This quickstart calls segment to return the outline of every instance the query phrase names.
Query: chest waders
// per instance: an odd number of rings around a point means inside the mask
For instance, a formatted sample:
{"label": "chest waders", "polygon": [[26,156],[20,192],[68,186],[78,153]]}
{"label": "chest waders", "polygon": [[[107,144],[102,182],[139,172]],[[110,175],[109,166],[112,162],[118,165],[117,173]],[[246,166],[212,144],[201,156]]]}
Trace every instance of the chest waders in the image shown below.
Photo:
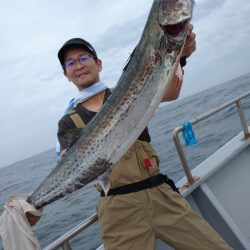
{"label": "chest waders", "polygon": [[[155,175],[145,179],[141,181],[135,182],[130,184],[124,185],[110,189],[107,195],[107,196],[116,195],[129,194],[127,193],[137,192],[146,189],[155,187],[164,183],[167,183],[175,192],[179,193],[179,191],[172,179],[168,178],[168,176],[160,173],[160,174]],[[68,115],[71,119],[76,127],[77,128],[83,128],[86,126],[83,120],[80,115],[79,115],[75,109],[72,109],[68,114]],[[101,196],[105,196],[104,192],[103,191],[100,186],[100,185],[96,184],[96,187],[98,191],[99,191]],[[148,159],[144,160],[145,167],[148,168],[151,163],[150,163]]]}

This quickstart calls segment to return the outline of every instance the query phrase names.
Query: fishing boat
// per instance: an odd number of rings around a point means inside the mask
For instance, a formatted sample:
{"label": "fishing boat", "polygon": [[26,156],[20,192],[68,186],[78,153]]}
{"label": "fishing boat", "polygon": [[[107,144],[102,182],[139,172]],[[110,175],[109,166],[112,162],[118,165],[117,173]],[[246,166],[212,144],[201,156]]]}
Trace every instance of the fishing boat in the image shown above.
{"label": "fishing boat", "polygon": [[[186,176],[176,183],[176,186],[180,188],[182,196],[188,201],[193,210],[199,214],[210,223],[210,224],[234,249],[241,250],[250,249],[250,215],[249,211],[250,205],[250,200],[248,192],[250,173],[250,126],[248,126],[241,103],[242,100],[250,96],[250,91],[214,109],[209,111],[190,121],[191,125],[194,125],[232,106],[236,106],[242,127],[242,131],[196,167],[191,170],[178,135],[185,128],[179,125],[173,132],[173,138]],[[70,241],[77,235],[97,221],[97,215],[94,214],[59,238],[48,246],[43,250],[52,250],[59,249],[70,250],[72,249]],[[173,249],[161,240],[156,240],[156,250],[164,250]],[[104,250],[103,244],[96,250]]]}

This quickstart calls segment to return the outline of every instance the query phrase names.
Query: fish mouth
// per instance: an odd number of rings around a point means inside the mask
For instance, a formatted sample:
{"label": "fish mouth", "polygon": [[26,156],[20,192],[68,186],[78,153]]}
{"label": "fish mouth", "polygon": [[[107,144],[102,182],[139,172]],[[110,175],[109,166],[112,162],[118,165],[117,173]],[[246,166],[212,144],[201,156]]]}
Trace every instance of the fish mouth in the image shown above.
{"label": "fish mouth", "polygon": [[192,0],[161,0],[160,2],[159,19],[159,23],[168,40],[171,42],[176,43],[181,43],[184,41],[187,34],[188,28],[189,23],[192,17],[193,8],[196,1]]}
{"label": "fish mouth", "polygon": [[186,20],[185,20],[176,24],[162,25],[162,28],[169,41],[171,41],[177,43],[182,43],[185,38],[187,33],[189,22],[190,20],[188,19]]}

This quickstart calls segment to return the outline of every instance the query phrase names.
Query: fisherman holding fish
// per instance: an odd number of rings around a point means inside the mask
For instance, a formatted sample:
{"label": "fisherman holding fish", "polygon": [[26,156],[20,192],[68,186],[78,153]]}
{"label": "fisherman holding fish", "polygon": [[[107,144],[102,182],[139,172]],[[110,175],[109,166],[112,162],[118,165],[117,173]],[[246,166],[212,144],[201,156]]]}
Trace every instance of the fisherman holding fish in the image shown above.
{"label": "fisherman holding fish", "polygon": [[[162,1],[154,0],[144,31],[140,41],[131,56],[115,89],[111,91],[105,83],[101,81],[99,75],[102,69],[102,62],[92,45],[84,39],[74,38],[67,41],[58,52],[58,57],[66,77],[70,81],[78,88],[79,94],[72,100],[58,124],[58,138],[60,145],[59,151],[61,159],[53,170],[30,196],[7,200],[6,209],[1,217],[0,230],[5,239],[6,246],[13,244],[19,246],[5,249],[39,249],[39,244],[29,226],[35,225],[41,215],[41,208],[97,180],[96,188],[100,193],[101,197],[97,205],[98,220],[101,226],[103,243],[106,250],[150,250],[155,248],[155,239],[159,238],[174,248],[181,250],[218,250],[231,249],[207,222],[193,212],[186,201],[179,193],[172,180],[159,172],[159,158],[150,143],[151,140],[147,125],[161,101],[171,101],[178,98],[182,84],[185,61],[196,49],[195,35],[192,27],[189,23],[191,19],[194,0],[175,0]],[[17,220],[13,219],[13,215],[17,215]]]}
{"label": "fisherman holding fish", "polygon": [[[193,212],[188,204],[175,187],[171,181],[159,173],[159,160],[157,155],[150,143],[150,135],[146,127],[133,145],[116,165],[112,168],[109,192],[106,196],[100,185],[96,186],[101,196],[97,206],[98,219],[102,230],[104,246],[106,250],[137,249],[150,250],[155,248],[155,241],[157,237],[176,249],[194,250],[209,249],[231,249],[220,237],[209,224]],[[65,136],[65,131],[72,131],[77,128],[83,128],[98,112],[111,94],[111,90],[100,79],[99,73],[102,69],[102,62],[91,44],[80,38],[73,38],[64,44],[57,54],[65,75],[79,90],[79,96],[73,100],[73,103],[59,122],[58,135],[61,158],[77,139],[77,136],[70,138]],[[178,98],[183,80],[182,67],[185,63],[184,58],[190,57],[196,48],[195,34],[190,23],[188,34],[182,52],[180,61],[182,65],[178,65],[162,101],[171,101]]]}

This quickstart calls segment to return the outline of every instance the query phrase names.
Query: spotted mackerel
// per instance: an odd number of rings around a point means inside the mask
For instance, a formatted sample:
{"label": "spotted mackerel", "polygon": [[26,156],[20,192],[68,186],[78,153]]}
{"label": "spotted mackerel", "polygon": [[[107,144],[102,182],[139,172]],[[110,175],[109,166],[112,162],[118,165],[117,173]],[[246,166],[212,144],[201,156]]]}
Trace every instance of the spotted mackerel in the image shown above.
{"label": "spotted mackerel", "polygon": [[99,182],[106,192],[109,190],[109,174],[111,169],[120,159],[132,145],[147,125],[160,103],[177,66],[179,59],[181,50],[185,41],[188,25],[192,16],[192,11],[194,3],[192,0],[154,0],[146,25],[139,43],[133,53],[120,78],[116,87],[100,111],[85,128],[81,131],[80,136],[76,143],[69,149],[63,158],[27,200],[38,209],[46,205],[95,181]]}

